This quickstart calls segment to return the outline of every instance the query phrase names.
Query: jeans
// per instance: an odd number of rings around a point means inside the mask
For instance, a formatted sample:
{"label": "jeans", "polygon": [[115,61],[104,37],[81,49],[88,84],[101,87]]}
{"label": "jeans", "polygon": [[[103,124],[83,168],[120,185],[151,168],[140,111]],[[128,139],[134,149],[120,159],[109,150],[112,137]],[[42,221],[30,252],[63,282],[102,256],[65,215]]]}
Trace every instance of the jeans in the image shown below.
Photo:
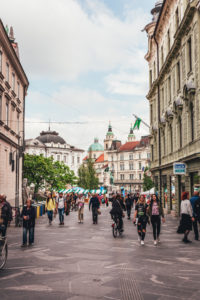
{"label": "jeans", "polygon": [[146,231],[146,227],[147,223],[146,218],[138,218],[137,228],[139,236],[140,236],[141,240],[144,240]]}
{"label": "jeans", "polygon": [[199,237],[198,225],[198,221],[196,217],[193,223],[193,227],[195,236],[195,240],[196,238],[198,241]]}
{"label": "jeans", "polygon": [[93,219],[93,223],[96,223],[97,225],[98,220],[98,216],[97,207],[92,207],[92,213]]}
{"label": "jeans", "polygon": [[79,221],[83,221],[83,215],[84,207],[82,207],[78,209],[78,219]]}
{"label": "jeans", "polygon": [[154,240],[157,240],[158,236],[159,238],[160,233],[161,223],[161,219],[159,215],[152,215],[151,220],[152,225],[153,229],[153,234]]}
{"label": "jeans", "polygon": [[1,225],[0,226],[0,234],[3,236],[1,237],[5,237],[6,236],[7,226],[3,224]]}
{"label": "jeans", "polygon": [[29,231],[29,244],[35,243],[34,242],[34,227],[30,227],[30,228],[23,227],[23,244],[27,244],[27,235]]}
{"label": "jeans", "polygon": [[53,217],[53,210],[48,210],[47,212],[49,221],[51,221],[52,223]]}
{"label": "jeans", "polygon": [[62,209],[58,208],[59,215],[59,219],[60,223],[63,223],[64,221],[64,208],[60,208]]}
{"label": "jeans", "polygon": [[127,206],[127,214],[128,218],[130,218],[131,212],[131,206]]}

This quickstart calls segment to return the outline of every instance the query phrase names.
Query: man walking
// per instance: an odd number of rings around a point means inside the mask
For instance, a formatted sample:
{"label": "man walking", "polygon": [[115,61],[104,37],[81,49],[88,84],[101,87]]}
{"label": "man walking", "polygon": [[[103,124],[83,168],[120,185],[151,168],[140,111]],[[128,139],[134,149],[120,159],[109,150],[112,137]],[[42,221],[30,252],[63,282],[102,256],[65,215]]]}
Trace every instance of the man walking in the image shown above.
{"label": "man walking", "polygon": [[99,200],[97,196],[97,194],[95,194],[90,200],[89,207],[89,211],[91,206],[92,206],[92,212],[93,220],[93,224],[97,224],[98,220],[98,210],[100,206],[100,204]]}
{"label": "man walking", "polygon": [[0,232],[4,238],[6,235],[7,227],[12,220],[12,209],[9,203],[9,202],[6,201],[6,195],[2,194],[0,194]]}
{"label": "man walking", "polygon": [[198,209],[198,205],[196,205],[196,203],[199,199],[200,201],[199,192],[197,191],[195,191],[193,197],[191,197],[190,202],[192,206],[194,220],[193,223],[193,227],[195,236],[195,240],[198,240],[199,238],[198,221],[198,216],[199,212]]}
{"label": "man walking", "polygon": [[126,205],[127,215],[128,219],[130,220],[131,211],[133,203],[132,204],[132,199],[131,198],[129,193],[125,201]]}
{"label": "man walking", "polygon": [[59,217],[60,225],[64,225],[64,213],[66,209],[66,202],[64,196],[63,198],[63,193],[59,193],[59,195],[56,201],[56,211],[58,211],[59,215]]}
{"label": "man walking", "polygon": [[31,201],[32,200],[28,199],[26,204],[27,205],[23,207],[22,213],[21,215],[23,219],[23,240],[22,247],[26,247],[27,245],[27,235],[29,232],[29,246],[32,246],[34,242],[34,235],[35,219],[36,215],[35,214],[35,208],[31,205]]}

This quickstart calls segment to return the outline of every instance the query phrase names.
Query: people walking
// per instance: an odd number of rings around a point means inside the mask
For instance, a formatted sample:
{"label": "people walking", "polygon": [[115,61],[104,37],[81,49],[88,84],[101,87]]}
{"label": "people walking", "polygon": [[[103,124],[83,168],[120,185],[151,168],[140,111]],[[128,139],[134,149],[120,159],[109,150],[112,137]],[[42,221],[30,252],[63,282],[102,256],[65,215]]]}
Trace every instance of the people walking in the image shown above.
{"label": "people walking", "polygon": [[91,198],[89,204],[89,211],[92,206],[92,212],[93,224],[97,224],[98,222],[98,209],[100,208],[100,204],[99,200],[97,196],[97,194],[94,194]]}
{"label": "people walking", "polygon": [[141,243],[141,245],[144,245],[144,241],[146,232],[146,227],[148,220],[147,211],[147,207],[148,207],[146,203],[145,204],[145,199],[143,195],[141,195],[135,207],[134,217],[133,219],[133,223],[137,222],[136,221],[136,218],[138,218],[137,227],[139,239]]}
{"label": "people walking", "polygon": [[159,239],[161,227],[161,218],[162,216],[162,221],[165,222],[164,213],[161,202],[156,194],[155,193],[152,197],[150,204],[148,208],[148,213],[151,219],[151,223],[153,228],[153,233],[154,243],[155,247],[160,241],[160,237]]}
{"label": "people walking", "polygon": [[32,246],[34,242],[34,237],[35,219],[36,215],[35,214],[35,208],[32,206],[31,201],[32,200],[28,199],[26,204],[23,208],[21,216],[23,219],[23,240],[22,247],[26,247],[27,245],[27,236],[29,233],[29,246]]}
{"label": "people walking", "polygon": [[189,198],[189,193],[187,192],[183,192],[181,196],[181,220],[179,228],[179,232],[183,232],[184,233],[184,237],[182,241],[185,243],[191,243],[191,241],[187,239],[190,232],[192,229],[192,221],[194,221],[193,215],[192,208]]}
{"label": "people walking", "polygon": [[130,219],[131,212],[132,206],[133,204],[132,199],[129,193],[128,196],[126,198],[125,202],[126,204],[127,218]]}
{"label": "people walking", "polygon": [[64,225],[64,213],[66,209],[66,202],[64,196],[63,198],[63,193],[59,193],[59,195],[57,199],[56,200],[56,211],[58,211],[59,215],[59,217],[60,225]]}
{"label": "people walking", "polygon": [[46,202],[45,207],[45,209],[47,212],[48,217],[49,221],[49,225],[51,225],[53,220],[53,215],[55,208],[55,199],[53,198],[52,193],[48,193]]}
{"label": "people walking", "polygon": [[8,201],[6,201],[6,195],[2,194],[0,194],[0,234],[4,237],[6,236],[7,228],[10,223],[12,220],[12,209]]}
{"label": "people walking", "polygon": [[199,241],[199,237],[198,222],[199,224],[198,215],[197,206],[195,205],[196,201],[200,199],[199,194],[198,190],[197,192],[196,190],[193,195],[193,197],[191,197],[190,202],[192,206],[193,214],[193,216],[194,220],[192,224],[193,224],[194,233],[195,237],[195,240]]}
{"label": "people walking", "polygon": [[79,223],[83,223],[84,213],[84,199],[83,195],[78,195],[77,201],[78,211],[78,219]]}
{"label": "people walking", "polygon": [[122,233],[124,231],[123,226],[123,220],[124,212],[123,214],[124,207],[122,206],[120,195],[115,196],[117,197],[113,197],[112,206],[112,208],[110,212],[111,216],[112,219],[116,222],[117,218],[119,221],[119,229]]}

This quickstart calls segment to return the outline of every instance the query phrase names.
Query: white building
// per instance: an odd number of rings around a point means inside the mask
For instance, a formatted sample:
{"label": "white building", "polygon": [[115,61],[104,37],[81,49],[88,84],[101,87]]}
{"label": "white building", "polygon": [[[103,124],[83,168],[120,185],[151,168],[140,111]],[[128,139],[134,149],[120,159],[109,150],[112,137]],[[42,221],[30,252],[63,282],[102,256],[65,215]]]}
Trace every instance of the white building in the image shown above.
{"label": "white building", "polygon": [[74,172],[77,177],[79,167],[82,163],[83,156],[84,150],[80,149],[77,148],[66,143],[66,142],[62,137],[61,138],[57,132],[48,130],[50,131],[42,131],[38,137],[34,139],[29,139],[25,141],[26,148],[25,149],[25,153],[27,153],[33,155],[44,155],[44,157],[52,157],[55,161],[59,161],[65,163],[70,169],[74,171]]}

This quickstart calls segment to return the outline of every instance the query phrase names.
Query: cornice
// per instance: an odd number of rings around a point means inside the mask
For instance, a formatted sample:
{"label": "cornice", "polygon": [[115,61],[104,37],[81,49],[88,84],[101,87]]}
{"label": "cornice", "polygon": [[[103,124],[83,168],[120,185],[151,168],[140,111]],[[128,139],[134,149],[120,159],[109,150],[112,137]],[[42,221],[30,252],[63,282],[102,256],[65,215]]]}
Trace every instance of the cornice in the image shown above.
{"label": "cornice", "polygon": [[147,96],[146,95],[147,99],[150,99],[155,91],[155,90],[157,86],[163,78],[166,73],[172,62],[172,61],[177,54],[177,51],[180,49],[182,36],[184,35],[188,27],[192,20],[192,18],[196,9],[196,7],[195,6],[191,6],[189,3],[184,16],[184,17],[174,37],[174,43],[169,52],[161,69],[156,80],[154,81],[150,90]]}

